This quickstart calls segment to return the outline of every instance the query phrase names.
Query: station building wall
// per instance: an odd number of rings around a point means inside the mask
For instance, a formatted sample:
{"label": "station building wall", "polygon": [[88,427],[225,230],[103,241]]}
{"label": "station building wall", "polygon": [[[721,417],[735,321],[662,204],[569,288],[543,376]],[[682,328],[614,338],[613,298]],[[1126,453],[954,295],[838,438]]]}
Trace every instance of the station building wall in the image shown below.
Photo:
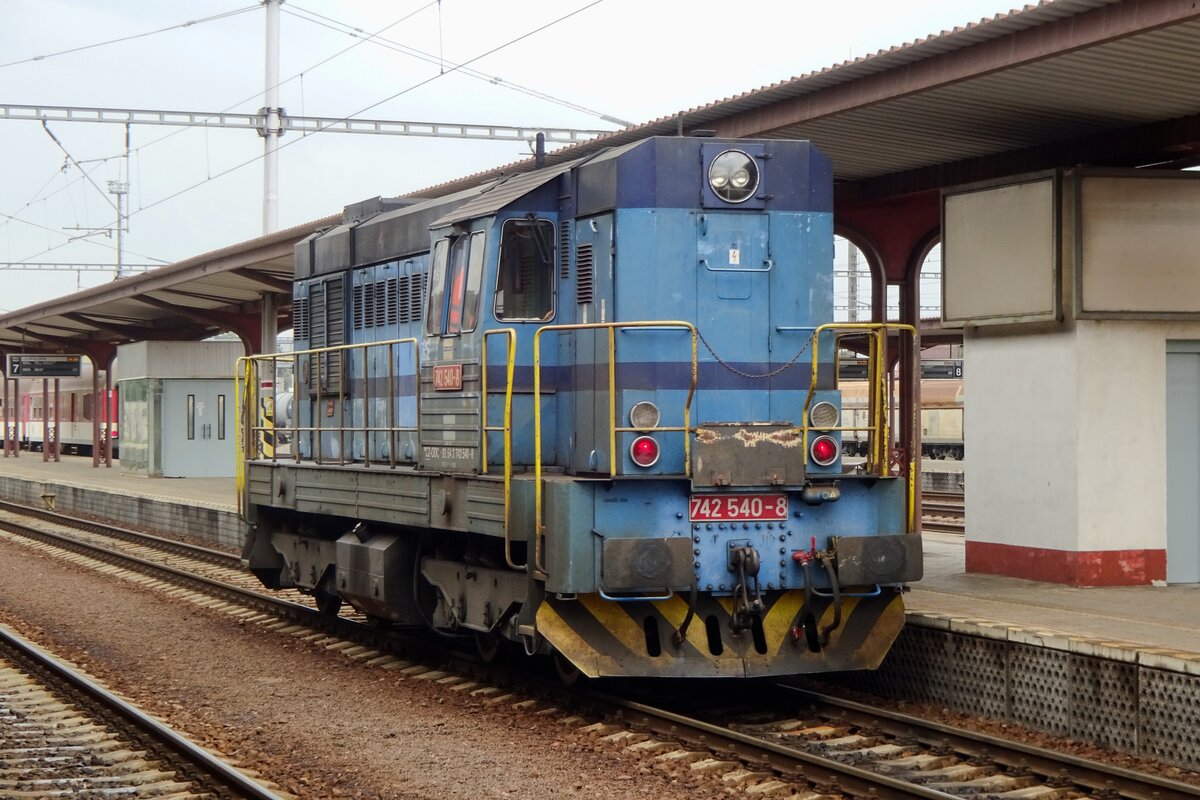
{"label": "station building wall", "polygon": [[1078,320],[1066,331],[1018,334],[968,329],[971,368],[965,371],[966,427],[970,440],[965,468],[972,478],[966,485],[969,535],[966,547],[967,570],[1078,585],[1140,585],[1165,580],[1167,552],[1167,492],[1166,357],[1168,341],[1200,341],[1200,322]]}
{"label": "station building wall", "polygon": [[[1200,353],[1200,177],[1195,173],[1083,169],[1066,172],[1045,172],[947,190],[943,196],[944,322],[963,326],[966,345],[965,393],[967,570],[1078,585],[1134,585],[1166,581],[1170,560],[1174,581],[1200,574],[1200,543],[1200,521],[1182,495],[1200,489],[1187,475],[1200,475],[1200,452],[1192,452],[1167,430],[1168,347]],[[1200,395],[1170,398],[1190,437],[1200,437]]]}

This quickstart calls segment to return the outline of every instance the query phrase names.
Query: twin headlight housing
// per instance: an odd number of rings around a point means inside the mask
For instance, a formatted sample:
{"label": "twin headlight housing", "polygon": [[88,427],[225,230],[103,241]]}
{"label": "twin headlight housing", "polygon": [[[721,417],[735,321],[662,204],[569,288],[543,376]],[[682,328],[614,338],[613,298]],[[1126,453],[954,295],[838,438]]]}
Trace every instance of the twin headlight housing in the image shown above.
{"label": "twin headlight housing", "polygon": [[718,198],[728,203],[742,203],[754,196],[760,181],[760,174],[758,166],[753,158],[743,151],[732,149],[723,152],[716,156],[709,165],[708,174],[709,187]]}

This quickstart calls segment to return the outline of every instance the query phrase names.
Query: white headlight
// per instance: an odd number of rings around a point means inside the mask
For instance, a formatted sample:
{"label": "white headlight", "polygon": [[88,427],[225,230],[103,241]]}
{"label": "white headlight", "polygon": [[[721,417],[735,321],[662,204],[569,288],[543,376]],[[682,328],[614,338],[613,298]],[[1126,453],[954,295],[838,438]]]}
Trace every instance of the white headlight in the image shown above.
{"label": "white headlight", "polygon": [[656,428],[660,420],[660,412],[655,404],[647,401],[642,401],[635,404],[631,409],[629,415],[631,426],[638,430],[650,430]]}
{"label": "white headlight", "polygon": [[839,413],[836,407],[832,403],[825,401],[821,401],[812,406],[810,410],[810,420],[813,427],[818,428],[832,428],[837,426],[839,419]]}
{"label": "white headlight", "polygon": [[722,200],[732,203],[744,202],[752,196],[757,189],[759,181],[759,173],[757,165],[751,156],[739,150],[727,150],[716,156],[711,163],[708,172],[708,179],[711,190]]}

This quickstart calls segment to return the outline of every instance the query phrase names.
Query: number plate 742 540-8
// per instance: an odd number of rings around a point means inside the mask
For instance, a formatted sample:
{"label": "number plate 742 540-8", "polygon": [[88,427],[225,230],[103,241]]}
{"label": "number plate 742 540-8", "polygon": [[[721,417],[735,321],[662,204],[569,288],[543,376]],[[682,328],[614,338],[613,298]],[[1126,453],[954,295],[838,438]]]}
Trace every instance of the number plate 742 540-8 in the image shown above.
{"label": "number plate 742 540-8", "polygon": [[788,518],[788,497],[783,494],[753,494],[717,495],[691,495],[689,505],[689,520],[695,522],[782,521]]}

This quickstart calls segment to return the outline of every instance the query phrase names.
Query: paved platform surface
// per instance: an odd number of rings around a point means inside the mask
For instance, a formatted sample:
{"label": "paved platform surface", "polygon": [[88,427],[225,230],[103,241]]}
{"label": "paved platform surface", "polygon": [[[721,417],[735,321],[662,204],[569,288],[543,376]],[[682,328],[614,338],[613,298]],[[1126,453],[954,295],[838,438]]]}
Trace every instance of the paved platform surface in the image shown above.
{"label": "paved platform surface", "polygon": [[185,502],[222,510],[236,511],[237,503],[234,478],[150,478],[123,471],[115,459],[110,469],[102,465],[93,469],[91,456],[62,456],[61,462],[43,462],[41,453],[22,452],[19,457],[0,458],[0,475],[52,483],[64,484],[175,502]]}
{"label": "paved platform surface", "polygon": [[924,612],[989,621],[1035,631],[1043,630],[1107,641],[1128,643],[1139,648],[1162,649],[1200,654],[1200,585],[1080,588],[992,575],[966,574],[963,535],[928,532],[923,535],[925,550],[925,578],[913,587],[906,604],[910,612]]}
{"label": "paved platform surface", "polygon": [[[925,578],[912,589],[907,604],[910,612],[992,622],[1031,631],[1043,631],[1107,641],[1128,643],[1132,647],[1200,654],[1200,586],[1077,588],[990,575],[964,573],[964,537],[955,534],[925,533]],[[147,478],[123,472],[115,462],[113,468],[92,469],[90,457],[64,456],[60,463],[43,463],[39,453],[24,453],[18,458],[0,459],[0,474],[34,481],[65,484],[227,511],[236,511],[234,478]]]}

